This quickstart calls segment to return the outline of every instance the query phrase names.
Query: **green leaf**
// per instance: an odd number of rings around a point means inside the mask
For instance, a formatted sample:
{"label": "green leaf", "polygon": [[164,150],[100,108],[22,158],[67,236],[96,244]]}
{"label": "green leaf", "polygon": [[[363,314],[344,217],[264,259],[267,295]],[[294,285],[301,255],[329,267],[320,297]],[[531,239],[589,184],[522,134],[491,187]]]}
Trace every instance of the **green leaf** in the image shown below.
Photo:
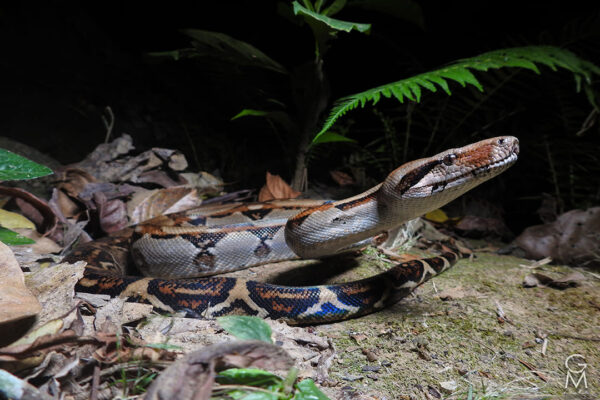
{"label": "green leaf", "polygon": [[582,82],[590,82],[593,75],[600,75],[600,67],[579,57],[567,50],[551,46],[526,46],[498,50],[489,52],[470,58],[462,59],[442,68],[424,73],[398,81],[372,88],[363,92],[341,98],[334,105],[322,128],[313,139],[313,143],[320,141],[320,137],[326,133],[340,117],[359,106],[363,107],[368,101],[375,105],[382,96],[389,97],[390,93],[401,103],[407,98],[413,101],[419,102],[421,98],[421,88],[425,88],[432,92],[436,92],[436,85],[442,88],[447,94],[452,95],[447,81],[455,81],[464,87],[471,85],[483,92],[483,87],[471,70],[486,72],[491,69],[514,67],[526,69],[539,73],[538,65],[544,65],[552,70],[556,70],[560,67],[573,73],[577,90]]}
{"label": "green leaf", "polygon": [[241,111],[233,117],[230,119],[233,120],[247,116],[267,116],[271,112],[253,109],[244,109]]}
{"label": "green leaf", "polygon": [[8,245],[22,245],[31,244],[35,243],[35,241],[8,229],[0,227],[0,241]]}
{"label": "green leaf", "polygon": [[346,5],[347,0],[333,0],[335,1],[320,14],[328,16],[334,15],[343,9]]}
{"label": "green leaf", "polygon": [[271,336],[271,329],[269,325],[260,318],[251,316],[225,316],[217,318],[218,324],[225,330],[237,338],[247,340],[260,340],[268,343],[272,343]]}
{"label": "green leaf", "polygon": [[356,142],[355,140],[342,135],[332,131],[327,131],[327,132],[319,137],[318,140],[312,142],[313,145],[334,142]]}
{"label": "green leaf", "polygon": [[334,19],[322,14],[312,11],[301,5],[296,1],[292,2],[293,8],[294,15],[301,15],[307,18],[309,18],[324,24],[333,30],[349,32],[353,30],[356,30],[363,33],[370,33],[371,24],[367,24],[351,22]]}
{"label": "green leaf", "polygon": [[282,383],[282,379],[278,376],[270,372],[254,368],[232,368],[219,372],[217,379],[218,382],[222,384],[235,384],[253,386],[262,386],[277,385]]}
{"label": "green leaf", "polygon": [[296,384],[297,391],[292,400],[331,400],[321,391],[320,391],[311,379],[306,379]]}
{"label": "green leaf", "polygon": [[0,149],[0,180],[22,180],[31,179],[52,174],[52,170],[18,155],[4,149]]}
{"label": "green leaf", "polygon": [[169,56],[176,59],[204,57],[218,59],[231,64],[256,67],[268,69],[283,74],[287,74],[287,70],[280,64],[249,43],[234,38],[228,35],[221,33],[195,29],[188,29],[181,32],[193,39],[192,44],[194,49],[182,49],[173,51],[156,53],[151,53],[151,55],[160,56]]}

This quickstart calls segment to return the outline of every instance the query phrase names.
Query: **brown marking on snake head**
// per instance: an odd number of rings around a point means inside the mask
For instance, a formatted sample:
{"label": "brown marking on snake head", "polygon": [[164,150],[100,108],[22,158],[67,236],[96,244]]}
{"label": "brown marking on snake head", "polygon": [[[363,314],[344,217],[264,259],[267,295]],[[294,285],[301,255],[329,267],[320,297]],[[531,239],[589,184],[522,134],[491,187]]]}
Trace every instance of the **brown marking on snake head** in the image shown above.
{"label": "brown marking on snake head", "polygon": [[345,211],[373,201],[376,197],[376,193],[375,192],[370,194],[363,197],[359,198],[343,203],[336,205],[335,207],[343,211]]}
{"label": "brown marking on snake head", "polygon": [[466,166],[472,169],[476,169],[490,164],[490,162],[493,158],[495,146],[491,143],[487,144],[482,144],[477,146],[462,153],[457,154],[457,157],[454,164],[461,166]]}
{"label": "brown marking on snake head", "polygon": [[293,217],[289,218],[287,222],[286,226],[291,227],[297,227],[312,214],[319,211],[324,211],[333,207],[333,203],[327,203],[320,206],[310,208],[301,212]]}
{"label": "brown marking on snake head", "polygon": [[438,160],[433,160],[414,169],[410,171],[403,176],[398,184],[396,185],[395,190],[401,194],[405,193],[408,190],[413,187],[421,181],[429,172],[442,163],[442,161]]}

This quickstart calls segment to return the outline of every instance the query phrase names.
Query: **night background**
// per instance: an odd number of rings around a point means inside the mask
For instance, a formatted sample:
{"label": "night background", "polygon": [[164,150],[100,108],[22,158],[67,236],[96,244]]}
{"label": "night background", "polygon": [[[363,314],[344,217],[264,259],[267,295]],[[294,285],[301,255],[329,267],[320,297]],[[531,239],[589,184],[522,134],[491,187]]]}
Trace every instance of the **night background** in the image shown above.
{"label": "night background", "polygon": [[[285,111],[300,121],[310,99],[310,83],[300,72],[315,58],[315,40],[307,24],[290,15],[290,8],[279,2],[224,1],[193,5],[182,2],[142,6],[49,2],[33,7],[16,2],[1,7],[2,79],[0,129],[3,135],[31,146],[65,164],[77,162],[105,139],[104,110],[108,105],[116,115],[112,139],[124,133],[132,134],[137,152],[153,147],[177,148],[186,154],[192,170],[203,170],[221,175],[230,190],[261,187],[266,170],[280,175],[289,182],[293,177],[301,133],[276,122],[253,116],[230,120],[243,109]],[[488,137],[508,134],[520,137],[522,150],[518,165],[474,194],[491,199],[506,212],[506,220],[514,234],[539,220],[535,213],[545,192],[553,198],[558,212],[598,204],[600,194],[598,152],[600,137],[593,108],[583,92],[576,94],[573,75],[564,69],[554,72],[542,65],[541,76],[515,67],[477,74],[486,92],[451,83],[452,96],[424,91],[422,103],[400,103],[392,99],[354,111],[339,120],[333,129],[357,141],[353,143],[331,143],[312,147],[307,156],[308,184],[335,185],[328,174],[332,169],[363,176],[362,185],[376,184],[391,170],[406,161]],[[323,55],[325,87],[320,94],[325,104],[310,138],[316,134],[335,99],[436,68],[453,61],[501,48],[545,44],[566,48],[583,58],[600,65],[598,5],[561,1],[539,2],[458,2],[430,1],[378,11],[348,5],[335,18],[372,24],[370,34],[340,32]],[[150,54],[191,47],[191,38],[182,33],[183,28],[220,32],[252,45],[284,67],[287,73],[230,62],[206,52],[201,58],[175,60]]]}
{"label": "night background", "polygon": [[[600,398],[600,336],[600,2],[561,1],[323,0],[249,1],[177,2],[4,2],[0,7],[0,147],[52,168],[54,172],[0,150],[0,241],[0,398],[86,399],[127,398],[164,389],[162,398],[258,399],[535,399],[572,395],[591,400]],[[443,207],[411,222],[390,219],[381,192],[342,203],[318,203],[318,210],[344,211],[343,218],[322,216],[302,203],[231,204],[231,200],[258,201],[289,198],[345,199],[371,188],[404,163],[489,138],[507,135],[519,137],[519,159],[513,167]],[[367,233],[398,223],[397,240],[377,240],[361,248],[327,245],[331,231],[360,233],[367,218],[379,223]],[[312,141],[340,105],[336,100],[396,82],[394,94],[346,112],[316,141]],[[586,389],[569,384],[569,354],[580,357],[570,367],[589,365]],[[326,252],[301,254],[289,233],[303,224],[310,228],[297,236],[318,238],[308,248]],[[425,181],[421,167],[406,174],[394,189]],[[212,214],[176,213],[213,202]],[[445,173],[443,183],[430,184],[431,194],[458,180]],[[355,23],[350,33],[330,28],[341,20]],[[457,156],[430,161],[426,166],[452,165]],[[338,7],[329,25],[321,18],[328,7]],[[419,102],[397,99],[400,90],[421,98]],[[449,78],[451,72],[463,75],[466,86]],[[155,260],[160,273],[143,270]],[[480,175],[479,167],[460,178]],[[305,11],[324,5],[316,16]],[[261,375],[263,368],[281,375]],[[485,72],[475,68],[496,63]],[[556,62],[555,72],[543,62]]]}

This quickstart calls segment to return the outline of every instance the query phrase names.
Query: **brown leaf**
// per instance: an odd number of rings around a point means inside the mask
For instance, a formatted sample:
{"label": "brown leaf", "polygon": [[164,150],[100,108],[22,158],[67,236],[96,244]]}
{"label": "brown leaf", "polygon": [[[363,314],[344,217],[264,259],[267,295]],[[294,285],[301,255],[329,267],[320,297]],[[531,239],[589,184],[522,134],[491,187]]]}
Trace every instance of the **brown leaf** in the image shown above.
{"label": "brown leaf", "polygon": [[297,197],[302,193],[293,190],[279,175],[273,175],[268,172],[266,174],[266,183],[261,189],[258,196],[258,201],[267,201],[277,199],[292,199]]}
{"label": "brown leaf", "polygon": [[131,224],[137,224],[143,221],[148,220],[157,216],[186,210],[200,205],[202,201],[198,197],[195,189],[187,188],[181,186],[151,191],[138,192],[127,205],[130,217]]}
{"label": "brown leaf", "polygon": [[524,279],[523,286],[525,287],[546,286],[551,287],[557,289],[565,289],[569,287],[575,287],[579,285],[581,281],[585,280],[584,275],[577,271],[576,271],[560,278],[555,279],[543,274],[539,273],[532,273],[527,275]]}
{"label": "brown leaf", "polygon": [[32,317],[41,311],[41,305],[25,285],[24,280],[24,276],[18,263],[9,247],[0,242],[0,327],[5,326],[4,324],[12,323],[16,321]]}
{"label": "brown leaf", "polygon": [[[58,224],[58,218],[56,214],[46,201],[39,198],[25,190],[17,188],[0,186],[0,194],[20,199],[27,203],[30,207],[23,208],[25,217],[31,217],[30,219],[35,223],[39,232],[45,235],[51,234],[56,228]],[[28,214],[27,211],[31,211]]]}
{"label": "brown leaf", "polygon": [[174,363],[160,374],[149,388],[145,396],[145,400],[173,399],[186,400],[190,399],[199,400],[206,400],[210,399],[215,376],[218,371],[229,368],[242,368],[253,367],[267,369],[289,369],[293,364],[293,360],[283,349],[268,343],[256,341],[240,342],[236,341],[209,346],[189,354]]}
{"label": "brown leaf", "polygon": [[91,174],[84,170],[79,168],[67,168],[60,172],[57,188],[63,191],[71,197],[78,198],[81,193],[87,184],[96,182],[96,179]]}
{"label": "brown leaf", "polygon": [[125,204],[120,200],[107,200],[105,195],[101,192],[94,193],[94,200],[97,205],[101,227],[104,232],[109,233],[115,232],[125,228],[128,224],[126,208]]}
{"label": "brown leaf", "polygon": [[173,180],[165,171],[157,170],[152,170],[145,172],[141,173],[135,180],[136,183],[150,183],[155,184],[161,186],[165,188],[171,187],[178,186],[186,182],[182,179],[178,179],[178,181]]}
{"label": "brown leaf", "polygon": [[344,172],[336,170],[332,171],[328,171],[332,179],[340,186],[346,186],[353,185],[356,183],[354,179],[348,174]]}

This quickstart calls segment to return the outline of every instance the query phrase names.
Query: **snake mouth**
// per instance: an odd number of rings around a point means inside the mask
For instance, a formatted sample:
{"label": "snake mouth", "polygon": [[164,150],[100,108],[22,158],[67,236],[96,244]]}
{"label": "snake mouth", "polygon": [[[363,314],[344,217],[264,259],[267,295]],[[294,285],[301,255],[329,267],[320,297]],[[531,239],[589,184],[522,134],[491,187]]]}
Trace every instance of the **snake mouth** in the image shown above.
{"label": "snake mouth", "polygon": [[450,176],[446,175],[443,180],[429,183],[425,185],[420,186],[420,190],[425,189],[427,195],[438,193],[448,189],[459,187],[463,185],[468,186],[470,182],[476,182],[476,185],[481,183],[496,176],[514,164],[518,160],[519,147],[517,142],[508,154],[507,156],[492,163],[481,166],[459,174],[455,176]]}
{"label": "snake mouth", "polygon": [[[515,149],[507,156],[495,162],[475,169],[470,172],[473,176],[478,176],[483,173],[492,173],[496,172],[496,170],[511,166],[513,164],[517,161],[518,157],[519,150],[517,145]],[[468,175],[467,173],[462,176]]]}

